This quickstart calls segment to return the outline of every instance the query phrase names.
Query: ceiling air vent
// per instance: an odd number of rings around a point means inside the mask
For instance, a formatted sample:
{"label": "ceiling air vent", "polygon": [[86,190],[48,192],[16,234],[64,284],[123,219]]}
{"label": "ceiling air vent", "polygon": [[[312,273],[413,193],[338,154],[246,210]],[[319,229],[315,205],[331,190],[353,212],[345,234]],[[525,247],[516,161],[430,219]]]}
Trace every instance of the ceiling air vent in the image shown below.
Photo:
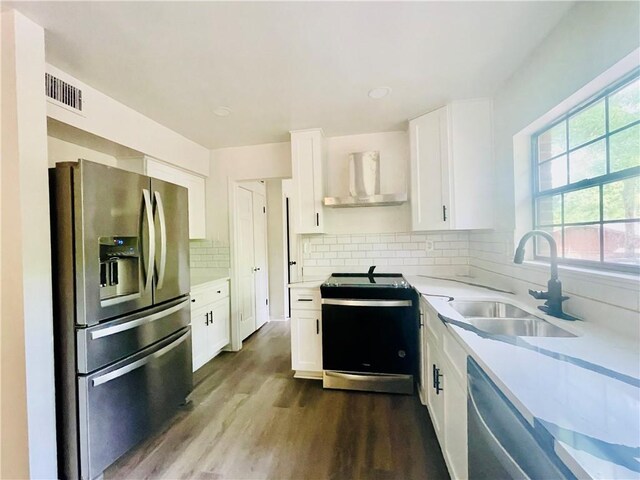
{"label": "ceiling air vent", "polygon": [[75,87],[48,73],[45,73],[45,88],[46,96],[79,112],[82,112],[82,91]]}

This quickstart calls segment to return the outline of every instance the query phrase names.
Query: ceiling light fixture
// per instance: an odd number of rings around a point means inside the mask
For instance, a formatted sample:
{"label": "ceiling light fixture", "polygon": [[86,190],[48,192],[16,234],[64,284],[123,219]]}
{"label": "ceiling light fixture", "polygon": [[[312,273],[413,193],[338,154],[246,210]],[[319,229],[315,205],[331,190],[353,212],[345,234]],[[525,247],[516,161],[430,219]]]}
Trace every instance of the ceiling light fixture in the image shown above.
{"label": "ceiling light fixture", "polygon": [[373,99],[380,99],[385,97],[391,92],[391,88],[387,87],[377,87],[372,89],[368,92],[368,96]]}
{"label": "ceiling light fixture", "polygon": [[221,106],[214,109],[213,112],[216,116],[222,117],[226,117],[230,115],[231,111],[232,110],[228,107],[224,106]]}

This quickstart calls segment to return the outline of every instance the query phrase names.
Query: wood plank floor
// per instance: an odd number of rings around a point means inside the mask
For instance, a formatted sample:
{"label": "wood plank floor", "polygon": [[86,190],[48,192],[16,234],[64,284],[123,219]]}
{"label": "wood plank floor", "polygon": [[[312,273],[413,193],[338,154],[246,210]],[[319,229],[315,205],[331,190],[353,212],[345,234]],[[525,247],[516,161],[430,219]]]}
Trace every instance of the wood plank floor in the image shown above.
{"label": "wood plank floor", "polygon": [[289,322],[271,322],[253,335],[238,353],[223,353],[195,373],[192,401],[163,430],[120,459],[105,472],[105,479],[336,479],[444,479],[449,478],[428,414],[415,396],[323,390],[320,381],[293,379],[290,364]]}

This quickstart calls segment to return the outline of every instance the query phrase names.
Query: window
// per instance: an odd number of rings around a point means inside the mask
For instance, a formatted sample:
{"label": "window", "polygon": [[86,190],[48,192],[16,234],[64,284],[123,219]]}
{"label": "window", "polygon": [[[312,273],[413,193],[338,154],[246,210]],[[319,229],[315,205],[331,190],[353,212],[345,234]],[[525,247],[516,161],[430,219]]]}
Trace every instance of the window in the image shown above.
{"label": "window", "polygon": [[[559,262],[563,263],[626,271],[640,272],[640,70],[636,70],[533,135],[533,193],[534,228],[544,230],[553,235],[558,245]],[[546,241],[535,241],[535,259],[548,258],[549,250]]]}

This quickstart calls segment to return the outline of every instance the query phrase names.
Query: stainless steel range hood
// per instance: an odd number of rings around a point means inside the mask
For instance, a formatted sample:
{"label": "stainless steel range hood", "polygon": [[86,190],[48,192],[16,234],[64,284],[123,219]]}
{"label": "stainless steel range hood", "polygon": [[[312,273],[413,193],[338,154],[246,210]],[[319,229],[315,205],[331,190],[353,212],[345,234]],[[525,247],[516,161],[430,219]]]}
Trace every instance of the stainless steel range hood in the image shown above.
{"label": "stainless steel range hood", "polygon": [[380,194],[380,182],[379,151],[371,151],[369,152],[350,153],[349,160],[350,188],[350,196],[340,197],[324,197],[324,205],[330,207],[355,207],[399,205],[407,201],[407,193],[384,194]]}

